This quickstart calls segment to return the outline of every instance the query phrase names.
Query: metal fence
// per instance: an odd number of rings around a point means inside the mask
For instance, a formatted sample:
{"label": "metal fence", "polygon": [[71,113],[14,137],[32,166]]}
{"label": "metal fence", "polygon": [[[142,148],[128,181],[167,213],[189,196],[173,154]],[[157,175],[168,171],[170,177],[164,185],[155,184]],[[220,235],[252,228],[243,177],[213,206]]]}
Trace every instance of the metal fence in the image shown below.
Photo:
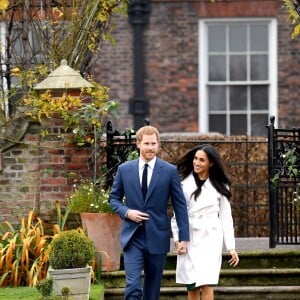
{"label": "metal fence", "polygon": [[268,159],[269,169],[269,183],[270,205],[270,247],[273,248],[278,244],[300,244],[300,205],[297,209],[296,201],[300,202],[300,129],[275,129],[274,126],[275,117],[271,117],[271,122],[268,128],[268,137],[269,141],[268,150],[269,155]]}
{"label": "metal fence", "polygon": [[107,122],[106,135],[107,138],[106,143],[106,164],[107,168],[106,175],[106,186],[109,187],[113,184],[113,178],[116,172],[119,165],[127,160],[128,160],[128,156],[130,152],[137,150],[135,142],[136,140],[134,131],[129,130],[121,133],[117,130],[113,128],[111,121]]}
{"label": "metal fence", "polygon": [[[235,232],[237,237],[268,237],[270,233],[269,218],[268,189],[268,172],[267,149],[268,144],[266,138],[257,139],[252,139],[246,136],[236,137],[223,137],[217,136],[213,138],[200,138],[179,136],[169,137],[161,135],[161,142],[159,156],[164,159],[172,163],[176,164],[177,158],[189,149],[200,143],[208,143],[214,145],[220,153],[227,167],[228,174],[232,183],[231,189],[233,195],[231,199],[233,216],[235,225]],[[106,155],[108,172],[107,173],[107,185],[111,186],[113,178],[119,164],[127,160],[127,156],[132,150],[136,150],[134,132],[126,132],[122,134],[113,128],[110,122],[107,127],[107,140]]]}

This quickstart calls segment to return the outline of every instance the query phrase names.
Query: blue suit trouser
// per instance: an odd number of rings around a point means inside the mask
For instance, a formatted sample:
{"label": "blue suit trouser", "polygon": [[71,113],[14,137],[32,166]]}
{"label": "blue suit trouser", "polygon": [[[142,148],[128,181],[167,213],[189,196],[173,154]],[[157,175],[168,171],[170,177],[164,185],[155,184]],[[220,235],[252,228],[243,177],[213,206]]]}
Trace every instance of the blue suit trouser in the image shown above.
{"label": "blue suit trouser", "polygon": [[[162,277],[162,275],[166,259],[166,254],[158,255],[150,254],[147,248],[147,243],[146,243],[144,226],[140,226],[128,244],[123,251],[125,271],[126,275],[126,284],[124,298],[126,300],[159,300],[160,296],[160,288]],[[142,280],[142,272],[144,269],[144,280]]]}

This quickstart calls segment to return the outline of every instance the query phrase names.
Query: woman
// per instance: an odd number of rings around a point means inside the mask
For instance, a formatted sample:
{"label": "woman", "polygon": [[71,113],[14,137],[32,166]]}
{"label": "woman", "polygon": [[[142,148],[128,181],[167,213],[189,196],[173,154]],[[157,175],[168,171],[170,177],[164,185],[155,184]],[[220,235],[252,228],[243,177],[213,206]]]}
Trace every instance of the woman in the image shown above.
{"label": "woman", "polygon": [[213,286],[218,284],[222,260],[222,255],[223,241],[231,256],[229,264],[234,267],[238,264],[239,260],[238,254],[235,250],[235,244],[233,223],[229,199],[231,195],[229,188],[230,183],[228,178],[225,173],[224,166],[218,151],[211,145],[205,144],[194,148],[181,157],[177,164],[188,209],[190,232],[190,241],[187,246],[186,254],[182,254],[181,245],[178,238],[178,229],[174,215],[172,219],[172,230],[176,248],[177,258],[176,282],[188,285],[187,286],[189,300],[200,300],[200,293],[203,300],[214,300],[214,295]]}

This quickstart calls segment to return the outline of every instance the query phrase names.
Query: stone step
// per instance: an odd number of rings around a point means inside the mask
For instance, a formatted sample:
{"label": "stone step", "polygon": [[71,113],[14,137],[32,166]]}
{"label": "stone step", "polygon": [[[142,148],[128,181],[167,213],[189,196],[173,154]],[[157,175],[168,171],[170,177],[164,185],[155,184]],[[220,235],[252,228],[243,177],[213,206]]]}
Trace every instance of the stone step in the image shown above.
{"label": "stone step", "polygon": [[300,268],[266,268],[264,269],[222,269],[221,271],[219,283],[220,286],[266,286],[298,286],[300,283]]}
{"label": "stone step", "polygon": [[[300,286],[261,286],[243,287],[245,286],[237,287],[221,287],[217,286],[219,287],[215,287],[215,300],[264,300],[264,299],[268,300],[272,299],[273,300],[300,300]],[[186,287],[162,287],[161,289],[160,300],[186,300],[187,296]],[[123,300],[124,290],[123,288],[115,288],[111,289],[107,288],[109,289],[105,289],[104,300]]]}
{"label": "stone step", "polygon": [[[262,286],[266,285],[271,286],[296,286],[300,284],[300,268],[270,268],[266,269],[222,269],[220,275],[219,286]],[[115,271],[108,274],[102,274],[102,279],[106,288],[121,288],[125,287],[125,271]],[[164,270],[162,282],[162,287],[170,287],[181,286],[175,282],[175,270]]]}
{"label": "stone step", "polygon": [[[215,290],[215,300],[246,300],[250,299],[261,300],[265,299],[284,300],[288,299],[291,300],[300,300],[300,251],[297,249],[267,250],[243,251],[239,253],[240,261],[238,267],[233,268],[228,265],[229,256],[224,252],[222,266],[219,283]],[[186,288],[182,285],[176,284],[175,279],[176,255],[171,252],[168,256],[163,276],[160,300],[187,300]],[[123,298],[125,283],[125,273],[123,269],[123,261],[121,256],[121,271],[107,272],[102,273],[102,280],[105,285],[105,300],[118,300]]]}
{"label": "stone step", "polygon": [[[296,266],[300,267],[300,249],[298,250],[276,250],[270,251],[266,250],[250,251],[244,251],[239,253],[240,260],[239,265],[235,268],[242,268],[246,269],[250,268],[292,268]],[[169,253],[166,260],[165,269],[175,269],[177,256],[173,253]],[[224,252],[222,262],[222,269],[232,268],[228,263],[229,258],[230,258],[226,252]],[[123,258],[121,255],[120,270],[124,269]]]}
{"label": "stone step", "polygon": [[[263,250],[257,251],[244,251],[239,253],[240,261],[237,267],[238,268],[246,269],[250,268],[293,268],[296,266],[300,267],[300,250],[276,250],[271,251]],[[170,253],[167,258],[165,269],[176,269],[176,254]],[[228,263],[229,258],[228,254],[224,252],[222,262],[222,269],[231,268]]]}

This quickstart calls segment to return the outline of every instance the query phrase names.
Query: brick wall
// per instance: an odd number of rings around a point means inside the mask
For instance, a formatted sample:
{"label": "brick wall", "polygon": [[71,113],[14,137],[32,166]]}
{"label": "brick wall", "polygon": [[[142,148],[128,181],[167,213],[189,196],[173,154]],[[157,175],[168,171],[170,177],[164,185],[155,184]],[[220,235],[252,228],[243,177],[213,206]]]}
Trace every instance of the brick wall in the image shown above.
{"label": "brick wall", "polygon": [[37,147],[39,143],[39,135],[27,133],[24,139],[24,143],[28,143],[32,144],[32,147],[25,144],[18,145],[0,154],[2,157],[2,166],[0,174],[0,221],[8,220],[14,223],[18,223],[20,217],[26,215],[30,209],[39,208],[39,191],[38,187],[39,169],[39,151]]}
{"label": "brick wall", "polygon": [[[258,16],[267,17],[276,16],[278,12],[278,8],[280,5],[280,1],[276,0],[246,0],[224,1],[216,1],[212,4],[211,1],[200,0],[198,1],[191,1],[191,3],[195,8],[199,17],[207,18],[218,17],[216,18],[231,17],[260,17]],[[159,2],[159,0],[153,0]]]}
{"label": "brick wall", "polygon": [[91,177],[91,172],[89,168],[88,161],[92,151],[90,147],[82,148],[74,147],[57,138],[60,128],[55,126],[50,129],[51,134],[45,138],[39,134],[40,128],[35,126],[31,126],[20,143],[3,152],[2,154],[2,167],[0,173],[0,222],[7,220],[15,224],[19,223],[20,219],[27,216],[29,211],[34,209],[44,220],[49,221],[55,220],[55,200],[65,204],[65,198],[71,190],[75,179],[86,178]]}
{"label": "brick wall", "polygon": [[287,18],[285,10],[281,7],[278,19],[279,28],[278,29],[278,102],[278,113],[279,127],[284,128],[290,128],[294,127],[299,128],[300,122],[300,104],[299,97],[300,75],[300,36],[295,39],[291,39],[290,36],[292,29],[291,25]]}

